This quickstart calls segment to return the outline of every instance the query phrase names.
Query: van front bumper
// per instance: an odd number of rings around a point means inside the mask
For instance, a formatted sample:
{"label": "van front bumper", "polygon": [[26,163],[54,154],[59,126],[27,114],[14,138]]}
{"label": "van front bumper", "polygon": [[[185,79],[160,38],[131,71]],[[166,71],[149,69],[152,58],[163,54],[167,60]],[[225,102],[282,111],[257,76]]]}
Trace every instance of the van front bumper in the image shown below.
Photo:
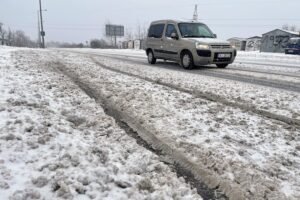
{"label": "van front bumper", "polygon": [[[229,64],[233,63],[237,54],[237,53],[236,49],[223,49],[217,50],[219,49],[209,50],[197,50],[195,49],[193,53],[194,64],[197,65],[217,64]],[[219,54],[230,54],[230,57],[220,57]]]}

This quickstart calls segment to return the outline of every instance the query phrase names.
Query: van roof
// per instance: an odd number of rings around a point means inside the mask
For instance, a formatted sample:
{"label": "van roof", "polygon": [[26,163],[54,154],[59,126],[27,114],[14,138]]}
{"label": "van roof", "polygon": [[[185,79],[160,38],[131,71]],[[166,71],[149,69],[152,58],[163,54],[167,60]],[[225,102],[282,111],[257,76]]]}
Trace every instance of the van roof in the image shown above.
{"label": "van roof", "polygon": [[160,20],[154,21],[150,24],[166,23],[201,23],[203,22],[195,21],[184,21],[178,20],[167,19],[163,20]]}

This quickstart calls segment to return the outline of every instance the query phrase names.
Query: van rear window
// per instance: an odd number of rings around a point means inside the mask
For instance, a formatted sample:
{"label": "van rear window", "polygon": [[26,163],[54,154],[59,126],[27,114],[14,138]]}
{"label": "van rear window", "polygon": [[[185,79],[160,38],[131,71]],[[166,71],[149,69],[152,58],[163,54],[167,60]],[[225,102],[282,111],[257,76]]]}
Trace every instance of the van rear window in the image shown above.
{"label": "van rear window", "polygon": [[159,38],[161,38],[162,37],[165,25],[163,24],[154,24],[156,25],[152,25],[149,30],[148,37]]}

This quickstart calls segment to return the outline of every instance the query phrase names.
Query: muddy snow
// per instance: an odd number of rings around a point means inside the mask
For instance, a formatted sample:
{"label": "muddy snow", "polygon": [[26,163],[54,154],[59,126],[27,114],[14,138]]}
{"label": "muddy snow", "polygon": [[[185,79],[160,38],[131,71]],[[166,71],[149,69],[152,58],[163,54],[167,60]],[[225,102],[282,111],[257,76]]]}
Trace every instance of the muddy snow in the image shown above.
{"label": "muddy snow", "polygon": [[52,69],[53,59],[47,51],[39,51],[37,55],[34,51],[28,50],[19,51],[1,48],[0,59],[0,184],[0,199],[18,200],[33,199],[201,199],[196,190],[186,183],[184,179],[177,176],[173,169],[162,162],[158,156],[137,144],[135,140],[127,135],[116,123],[113,119],[105,114],[102,107],[87,95],[76,85],[65,76]]}
{"label": "muddy snow", "polygon": [[[238,109],[226,106],[220,103],[203,100],[170,88],[148,82],[144,80],[114,72],[104,69],[92,62],[86,57],[85,63],[83,57],[65,54],[63,61],[65,66],[80,78],[94,87],[98,87],[120,110],[130,113],[143,124],[149,126],[162,138],[168,141],[174,148],[179,149],[196,162],[203,163],[219,177],[241,187],[247,198],[251,199],[251,197],[273,199],[299,199],[299,160],[298,148],[299,142],[299,129],[295,127],[251,113],[246,113]],[[96,58],[101,62],[111,67],[129,71],[135,74],[142,74],[146,77],[160,76],[159,81],[179,82],[186,87],[203,87],[196,85],[205,79],[205,76],[197,76],[182,74],[176,72],[149,67],[146,71],[144,66],[117,62],[107,58]],[[234,82],[226,81],[235,87],[226,86],[226,92],[239,93],[240,98],[250,95],[265,103],[266,100],[274,102],[273,98],[293,96],[299,98],[297,93],[293,93]],[[220,86],[223,80],[216,79],[209,82],[203,90],[213,88],[212,84]],[[288,104],[288,98],[277,102]],[[243,88],[245,93],[241,92],[238,87]],[[267,95],[261,97],[259,91]],[[73,62],[82,63],[76,66]],[[252,105],[260,106],[259,102]],[[226,98],[233,98],[228,94]],[[155,75],[150,74],[156,70]]]}

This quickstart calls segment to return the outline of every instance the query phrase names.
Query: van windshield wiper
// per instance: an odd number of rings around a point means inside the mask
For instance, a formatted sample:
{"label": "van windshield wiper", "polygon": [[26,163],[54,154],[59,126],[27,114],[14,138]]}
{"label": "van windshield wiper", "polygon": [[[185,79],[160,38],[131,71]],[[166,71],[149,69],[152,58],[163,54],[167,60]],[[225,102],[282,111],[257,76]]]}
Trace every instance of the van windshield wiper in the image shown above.
{"label": "van windshield wiper", "polygon": [[200,37],[202,36],[196,35],[185,35],[182,37],[187,38],[195,38]]}

